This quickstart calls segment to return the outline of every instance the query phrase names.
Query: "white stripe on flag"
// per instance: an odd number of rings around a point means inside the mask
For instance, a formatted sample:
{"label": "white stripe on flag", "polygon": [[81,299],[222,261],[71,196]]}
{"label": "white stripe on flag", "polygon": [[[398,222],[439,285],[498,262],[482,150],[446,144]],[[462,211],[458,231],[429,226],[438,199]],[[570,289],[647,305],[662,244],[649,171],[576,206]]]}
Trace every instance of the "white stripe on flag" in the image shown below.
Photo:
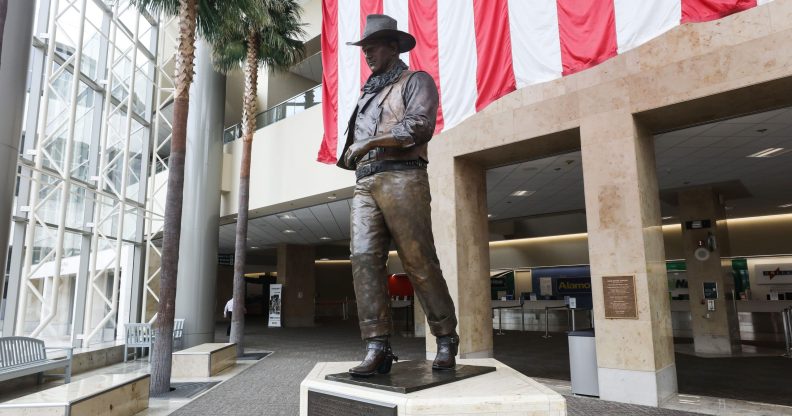
{"label": "white stripe on flag", "polygon": [[615,20],[618,45],[618,52],[623,53],[644,43],[679,25],[681,20],[681,0],[646,0],[642,1],[628,0],[614,0]]}
{"label": "white stripe on flag", "polygon": [[758,0],[757,3],[758,6],[760,6],[768,3],[774,0]]}
{"label": "white stripe on flag", "polygon": [[560,78],[562,73],[561,53],[556,0],[537,0],[533,1],[519,0],[509,0],[509,14],[513,64],[517,87],[518,89],[525,86]]}
{"label": "white stripe on flag", "polygon": [[345,43],[360,40],[360,6],[359,1],[345,0],[338,0],[338,63],[339,67],[338,76],[338,133],[337,154],[339,161],[346,139],[345,133],[347,126],[347,122],[354,110],[361,86],[360,75],[360,47],[347,45]]}
{"label": "white stripe on flag", "polygon": [[472,0],[438,0],[438,32],[440,88],[445,130],[449,129],[476,112],[477,89],[477,56],[474,19],[474,12]]}
{"label": "white stripe on flag", "polygon": [[[383,13],[397,20],[397,28],[402,31],[409,33],[408,27],[409,23],[408,6],[408,0],[383,0]],[[409,66],[409,52],[400,54],[400,58]]]}

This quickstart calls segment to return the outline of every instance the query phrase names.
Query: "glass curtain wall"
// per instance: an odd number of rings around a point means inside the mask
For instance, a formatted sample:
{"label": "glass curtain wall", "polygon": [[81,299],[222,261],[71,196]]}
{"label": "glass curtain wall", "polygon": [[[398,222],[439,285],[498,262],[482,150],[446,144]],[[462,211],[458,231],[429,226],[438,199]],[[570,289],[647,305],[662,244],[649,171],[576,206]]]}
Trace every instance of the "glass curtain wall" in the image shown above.
{"label": "glass curtain wall", "polygon": [[139,321],[145,252],[144,227],[148,213],[146,202],[152,159],[152,138],[158,77],[157,58],[159,27],[154,16],[140,13],[125,0],[38,0],[34,27],[27,106],[19,165],[8,283],[4,289],[2,336],[20,335],[44,339],[50,345],[86,346],[122,337],[123,323]]}

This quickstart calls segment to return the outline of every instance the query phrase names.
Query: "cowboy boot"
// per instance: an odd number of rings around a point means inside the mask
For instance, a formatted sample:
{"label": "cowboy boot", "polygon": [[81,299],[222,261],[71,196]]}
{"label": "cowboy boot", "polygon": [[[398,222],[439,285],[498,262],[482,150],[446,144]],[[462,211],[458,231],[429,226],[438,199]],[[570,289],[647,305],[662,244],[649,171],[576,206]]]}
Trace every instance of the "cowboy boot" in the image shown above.
{"label": "cowboy boot", "polygon": [[398,361],[398,357],[393,354],[387,336],[382,336],[367,339],[367,354],[360,364],[348,370],[349,375],[360,377],[370,377],[376,373],[383,374],[389,373],[391,369],[393,361]]}
{"label": "cowboy boot", "polygon": [[453,333],[445,336],[440,336],[436,338],[437,346],[437,354],[432,365],[432,370],[452,370],[456,367],[455,357],[458,351],[459,339],[457,333]]}

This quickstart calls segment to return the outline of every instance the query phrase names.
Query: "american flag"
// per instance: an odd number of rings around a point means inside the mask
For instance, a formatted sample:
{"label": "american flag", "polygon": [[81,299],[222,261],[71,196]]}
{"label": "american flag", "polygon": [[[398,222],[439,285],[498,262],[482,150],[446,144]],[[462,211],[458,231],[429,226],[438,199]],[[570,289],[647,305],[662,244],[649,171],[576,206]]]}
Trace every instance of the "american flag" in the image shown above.
{"label": "american flag", "polygon": [[396,19],[400,30],[411,33],[417,39],[417,47],[401,57],[412,69],[426,71],[433,77],[441,93],[436,133],[452,127],[484,108],[493,101],[515,90],[529,85],[548,81],[584,70],[640,45],[681,24],[713,20],[766,3],[772,0],[323,0],[322,11],[323,116],[324,135],[318,157],[319,162],[336,163],[344,144],[346,124],[354,108],[362,86],[370,74],[359,48],[345,43],[360,40],[367,15],[384,13]]}

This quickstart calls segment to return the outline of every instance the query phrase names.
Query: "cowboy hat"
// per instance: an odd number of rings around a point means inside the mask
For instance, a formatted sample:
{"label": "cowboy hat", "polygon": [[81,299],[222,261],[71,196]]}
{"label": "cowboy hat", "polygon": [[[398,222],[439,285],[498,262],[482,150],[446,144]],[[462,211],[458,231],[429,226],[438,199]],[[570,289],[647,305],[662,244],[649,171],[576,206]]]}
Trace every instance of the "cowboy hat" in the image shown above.
{"label": "cowboy hat", "polygon": [[394,39],[398,44],[399,53],[407,52],[414,48],[416,44],[415,38],[408,33],[397,29],[397,21],[389,16],[381,14],[371,14],[366,17],[366,24],[364,29],[362,38],[356,42],[347,42],[347,45],[361,46],[374,40],[387,39]]}

